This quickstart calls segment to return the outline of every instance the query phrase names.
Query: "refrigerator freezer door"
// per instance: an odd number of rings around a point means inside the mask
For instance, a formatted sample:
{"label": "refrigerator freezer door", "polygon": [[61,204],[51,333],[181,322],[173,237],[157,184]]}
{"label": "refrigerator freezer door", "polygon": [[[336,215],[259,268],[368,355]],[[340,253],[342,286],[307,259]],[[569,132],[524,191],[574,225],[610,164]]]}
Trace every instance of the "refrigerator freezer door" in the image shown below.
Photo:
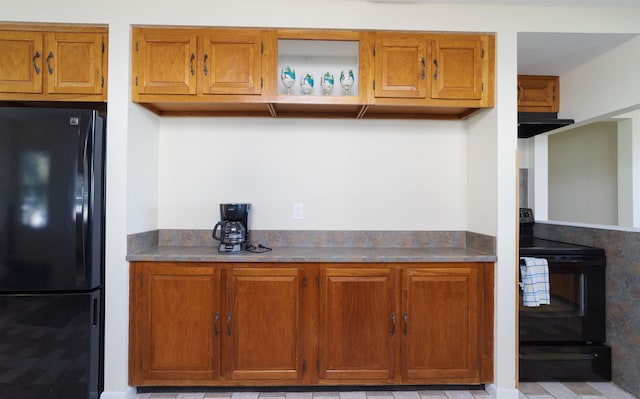
{"label": "refrigerator freezer door", "polygon": [[44,109],[30,108],[0,108],[0,292],[26,292],[87,290],[100,286],[102,227],[102,120],[91,110]]}
{"label": "refrigerator freezer door", "polygon": [[54,295],[0,295],[0,398],[40,399],[97,399],[102,390],[101,373],[101,351],[100,334],[102,319],[101,314],[100,289],[89,293]]}

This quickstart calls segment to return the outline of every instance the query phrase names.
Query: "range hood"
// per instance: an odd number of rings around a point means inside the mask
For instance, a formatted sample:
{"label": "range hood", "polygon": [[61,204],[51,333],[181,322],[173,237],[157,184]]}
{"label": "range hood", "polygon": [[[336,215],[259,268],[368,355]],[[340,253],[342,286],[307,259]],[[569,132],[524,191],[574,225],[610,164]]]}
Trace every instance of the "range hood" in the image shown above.
{"label": "range hood", "polygon": [[518,112],[518,138],[529,138],[539,134],[554,130],[574,123],[573,119],[557,119],[557,113],[551,112]]}

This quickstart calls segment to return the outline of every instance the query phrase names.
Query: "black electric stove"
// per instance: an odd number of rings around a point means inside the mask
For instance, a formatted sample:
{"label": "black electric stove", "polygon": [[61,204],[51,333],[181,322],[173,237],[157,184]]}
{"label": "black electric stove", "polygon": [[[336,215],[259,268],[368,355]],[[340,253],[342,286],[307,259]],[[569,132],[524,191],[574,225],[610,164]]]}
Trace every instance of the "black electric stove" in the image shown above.
{"label": "black electric stove", "polygon": [[520,208],[520,223],[519,256],[547,259],[549,275],[550,304],[533,307],[523,307],[521,296],[519,307],[519,371],[520,381],[609,381],[611,377],[611,350],[605,343],[605,274],[606,260],[605,251],[599,248],[539,238],[534,235],[534,221],[532,209]]}

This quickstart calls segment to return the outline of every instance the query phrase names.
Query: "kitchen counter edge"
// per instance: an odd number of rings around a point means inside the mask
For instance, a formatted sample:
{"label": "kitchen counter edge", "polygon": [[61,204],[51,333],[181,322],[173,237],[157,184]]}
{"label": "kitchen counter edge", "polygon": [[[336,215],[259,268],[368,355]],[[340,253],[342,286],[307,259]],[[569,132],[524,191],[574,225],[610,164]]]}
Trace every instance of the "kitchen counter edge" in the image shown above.
{"label": "kitchen counter edge", "polygon": [[182,246],[159,246],[140,251],[127,254],[126,261],[176,262],[249,263],[255,262],[274,263],[282,262],[297,263],[381,263],[387,262],[400,263],[457,262],[496,262],[497,257],[478,250],[462,247],[435,247],[419,248],[389,247],[385,248],[305,247],[276,247],[271,251],[259,253],[248,252],[231,254],[218,252],[217,247],[210,246],[204,247]]}

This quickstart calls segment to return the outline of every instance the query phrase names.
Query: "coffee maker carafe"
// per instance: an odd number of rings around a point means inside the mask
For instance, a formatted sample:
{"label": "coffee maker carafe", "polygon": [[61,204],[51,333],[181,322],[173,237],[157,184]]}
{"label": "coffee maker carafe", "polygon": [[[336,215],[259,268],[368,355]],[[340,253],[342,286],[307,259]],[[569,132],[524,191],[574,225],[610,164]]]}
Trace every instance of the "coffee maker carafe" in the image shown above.
{"label": "coffee maker carafe", "polygon": [[250,208],[250,204],[220,204],[221,221],[216,224],[212,233],[212,237],[216,240],[220,241],[218,251],[225,253],[238,253],[245,252],[248,242],[249,231],[248,228],[248,213]]}

